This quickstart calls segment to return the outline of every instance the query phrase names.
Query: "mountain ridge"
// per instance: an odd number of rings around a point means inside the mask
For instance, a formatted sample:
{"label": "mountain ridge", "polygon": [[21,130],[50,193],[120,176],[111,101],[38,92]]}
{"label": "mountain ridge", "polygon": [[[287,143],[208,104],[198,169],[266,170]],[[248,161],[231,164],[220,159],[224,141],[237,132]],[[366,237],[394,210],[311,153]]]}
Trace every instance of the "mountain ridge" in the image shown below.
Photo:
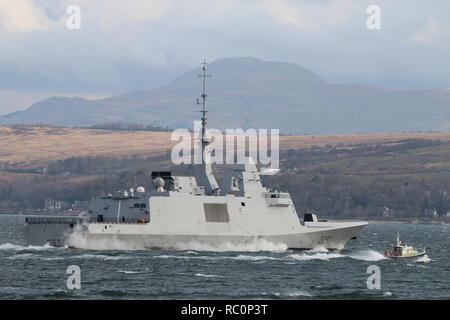
{"label": "mountain ridge", "polygon": [[[208,72],[213,74],[207,84],[208,96],[209,126],[221,129],[228,128],[278,128],[284,133],[333,134],[449,130],[450,126],[450,91],[445,89],[395,89],[371,86],[363,84],[330,84],[314,73],[296,64],[276,61],[266,61],[251,57],[239,57],[235,58],[223,58],[210,63]],[[198,118],[196,100],[201,92],[201,82],[197,76],[201,70],[197,68],[186,72],[159,88],[136,91],[96,100],[89,100],[79,97],[51,97],[31,105],[28,109],[11,113],[0,117],[0,124],[22,124],[39,123],[68,126],[86,126],[108,122],[124,122],[168,126],[174,128],[190,128]]]}

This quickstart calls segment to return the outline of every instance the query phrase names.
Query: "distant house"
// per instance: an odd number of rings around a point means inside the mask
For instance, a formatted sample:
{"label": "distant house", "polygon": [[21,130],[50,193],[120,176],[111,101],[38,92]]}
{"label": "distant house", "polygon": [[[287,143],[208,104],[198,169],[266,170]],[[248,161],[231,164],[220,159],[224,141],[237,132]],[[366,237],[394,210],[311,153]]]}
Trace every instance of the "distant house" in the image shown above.
{"label": "distant house", "polygon": [[383,217],[390,217],[391,213],[390,214],[390,209],[388,207],[384,207],[383,212]]}
{"label": "distant house", "polygon": [[35,169],[36,171],[37,172],[42,174],[46,174],[48,170],[47,167],[40,167]]}

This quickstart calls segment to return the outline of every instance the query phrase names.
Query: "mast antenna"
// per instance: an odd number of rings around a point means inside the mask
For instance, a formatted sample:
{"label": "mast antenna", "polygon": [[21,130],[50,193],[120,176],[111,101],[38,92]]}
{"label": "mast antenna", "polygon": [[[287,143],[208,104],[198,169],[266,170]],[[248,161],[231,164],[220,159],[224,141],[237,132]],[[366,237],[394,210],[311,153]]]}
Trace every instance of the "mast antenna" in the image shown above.
{"label": "mast antenna", "polygon": [[201,97],[202,101],[199,101],[198,97],[197,99],[197,104],[202,105],[202,110],[200,111],[202,114],[201,120],[202,124],[201,140],[202,154],[202,163],[204,163],[204,155],[206,147],[209,143],[206,138],[206,130],[207,120],[206,113],[208,112],[206,109],[206,100],[207,96],[206,89],[206,78],[211,77],[211,74],[206,74],[207,68],[207,63],[205,58],[202,64],[202,73],[198,76],[204,79],[202,79],[203,85],[203,89]]}
{"label": "mast antenna", "polygon": [[104,186],[105,196],[109,195],[108,194],[107,188],[107,184],[106,169],[105,160],[103,157],[103,166],[104,182]]}

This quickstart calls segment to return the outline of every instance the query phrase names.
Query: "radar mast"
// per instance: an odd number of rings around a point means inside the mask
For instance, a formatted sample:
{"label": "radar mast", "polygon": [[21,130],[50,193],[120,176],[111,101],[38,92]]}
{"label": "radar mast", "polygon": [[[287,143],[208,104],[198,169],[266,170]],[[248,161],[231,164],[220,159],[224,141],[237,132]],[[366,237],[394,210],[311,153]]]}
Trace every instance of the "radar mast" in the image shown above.
{"label": "radar mast", "polygon": [[202,153],[201,158],[203,164],[205,161],[204,156],[206,148],[209,143],[209,142],[206,138],[206,130],[207,120],[206,113],[208,112],[206,109],[206,100],[207,96],[206,91],[206,78],[211,77],[211,75],[206,73],[207,69],[207,63],[205,58],[202,64],[202,73],[198,75],[200,76],[198,77],[202,77],[203,90],[201,96],[202,101],[200,102],[198,98],[197,100],[197,104],[201,104],[202,106],[202,110],[200,111],[202,114],[201,120],[202,124],[201,139],[201,148]]}
{"label": "radar mast", "polygon": [[202,122],[201,141],[201,164],[196,164],[192,166],[197,183],[199,185],[204,187],[206,195],[219,195],[220,188],[215,178],[213,173],[212,168],[210,161],[206,161],[209,159],[207,152],[207,147],[210,143],[206,136],[207,119],[206,114],[207,114],[206,103],[207,96],[206,89],[206,78],[211,77],[211,75],[207,73],[207,63],[205,59],[202,64],[202,71],[199,75],[202,79],[203,91],[201,95],[201,101],[197,100],[197,104],[202,106],[202,110],[198,111],[202,113],[201,122]]}

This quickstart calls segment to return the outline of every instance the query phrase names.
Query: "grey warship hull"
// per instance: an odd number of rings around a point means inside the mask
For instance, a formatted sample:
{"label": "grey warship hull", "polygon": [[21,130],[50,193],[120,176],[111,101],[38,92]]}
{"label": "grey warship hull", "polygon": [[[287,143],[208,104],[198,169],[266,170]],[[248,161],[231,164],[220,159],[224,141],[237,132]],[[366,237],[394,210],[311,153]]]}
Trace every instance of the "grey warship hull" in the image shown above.
{"label": "grey warship hull", "polygon": [[269,248],[302,249],[324,248],[329,249],[342,249],[350,239],[354,237],[365,224],[356,224],[346,227],[320,231],[316,230],[304,233],[266,236],[234,235],[197,235],[179,234],[175,235],[163,234],[82,234],[73,237],[71,228],[66,224],[59,223],[48,225],[44,231],[41,224],[31,224],[27,226],[26,239],[29,245],[44,245],[49,244],[56,247],[65,246],[82,249],[140,249],[193,250],[199,249],[206,250],[245,249],[249,249],[267,246]]}

